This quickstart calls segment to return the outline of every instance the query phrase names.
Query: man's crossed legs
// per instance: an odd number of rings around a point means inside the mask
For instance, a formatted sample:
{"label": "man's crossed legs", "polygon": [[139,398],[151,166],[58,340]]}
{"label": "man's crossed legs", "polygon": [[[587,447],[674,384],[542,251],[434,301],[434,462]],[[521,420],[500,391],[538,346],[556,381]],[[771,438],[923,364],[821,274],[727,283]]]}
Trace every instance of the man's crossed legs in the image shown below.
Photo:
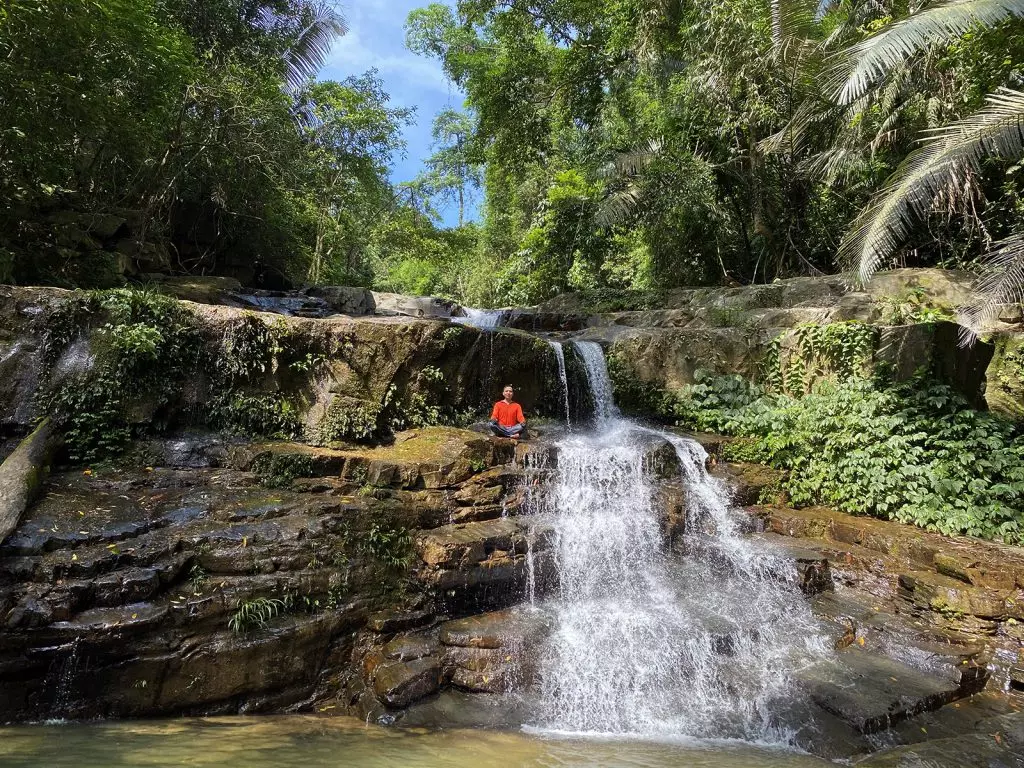
{"label": "man's crossed legs", "polygon": [[516,425],[509,427],[504,426],[498,423],[496,419],[492,419],[489,423],[490,428],[495,435],[510,438],[516,438],[524,435],[526,428],[522,425]]}

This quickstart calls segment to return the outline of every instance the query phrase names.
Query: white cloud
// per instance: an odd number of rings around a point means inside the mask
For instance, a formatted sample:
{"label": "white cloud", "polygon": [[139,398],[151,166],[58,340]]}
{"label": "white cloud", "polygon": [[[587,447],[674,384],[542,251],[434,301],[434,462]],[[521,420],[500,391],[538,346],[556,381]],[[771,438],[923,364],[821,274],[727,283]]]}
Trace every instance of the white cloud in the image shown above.
{"label": "white cloud", "polygon": [[350,28],[348,34],[336,41],[326,65],[321,74],[321,78],[339,78],[362,73],[371,68],[377,68],[394,91],[405,90],[413,92],[426,88],[446,94],[453,90],[438,62],[410,53],[404,46],[404,22],[409,10],[418,6],[421,2],[398,2],[383,0],[360,0],[349,7],[343,6]]}
{"label": "white cloud", "polygon": [[[396,158],[390,173],[394,182],[411,179],[422,169],[422,161],[430,154],[431,126],[434,115],[444,107],[461,106],[464,97],[460,90],[448,81],[438,61],[412,54],[404,47],[404,24],[410,10],[427,4],[430,0],[351,0],[341,5],[349,25],[349,33],[335,43],[319,78],[338,80],[376,68],[394,105],[417,107],[416,123],[405,128],[403,133],[408,145],[408,153]],[[445,217],[448,224],[454,224],[454,207]]]}

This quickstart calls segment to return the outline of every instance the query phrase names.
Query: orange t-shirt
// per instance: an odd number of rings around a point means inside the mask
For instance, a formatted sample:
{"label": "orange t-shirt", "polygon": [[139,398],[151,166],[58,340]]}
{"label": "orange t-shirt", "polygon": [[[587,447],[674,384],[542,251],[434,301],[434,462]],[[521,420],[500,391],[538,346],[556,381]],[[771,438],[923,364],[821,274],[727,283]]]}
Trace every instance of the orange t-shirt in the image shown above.
{"label": "orange t-shirt", "polygon": [[507,427],[511,427],[526,421],[519,403],[507,403],[503,400],[495,403],[492,413],[491,418],[497,420],[500,425]]}

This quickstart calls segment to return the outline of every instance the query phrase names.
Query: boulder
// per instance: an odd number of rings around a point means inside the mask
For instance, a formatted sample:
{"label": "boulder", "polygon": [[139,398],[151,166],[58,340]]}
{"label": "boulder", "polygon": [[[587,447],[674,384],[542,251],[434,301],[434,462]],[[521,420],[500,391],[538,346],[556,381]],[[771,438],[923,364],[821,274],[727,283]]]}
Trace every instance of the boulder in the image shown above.
{"label": "boulder", "polygon": [[384,659],[403,661],[411,661],[432,655],[437,649],[437,643],[427,636],[419,635],[401,635],[391,640],[383,646],[382,651]]}
{"label": "boulder", "polygon": [[922,712],[933,710],[972,693],[946,681],[932,677],[886,657],[867,653],[854,645],[839,653],[834,664],[823,663],[800,672],[802,683],[812,700],[820,707],[847,722],[858,732],[869,734],[884,730],[899,722]]}
{"label": "boulder", "polygon": [[903,768],[907,766],[927,766],[931,768],[962,768],[966,766],[990,766],[994,768],[1017,768],[1022,762],[1021,757],[1024,753],[1024,713],[1011,713],[978,721],[970,732],[890,748],[869,756],[854,763],[859,768]]}
{"label": "boulder", "polygon": [[365,288],[341,286],[315,286],[304,291],[307,295],[323,299],[334,313],[352,316],[373,315],[376,311],[376,303],[373,292]]}
{"label": "boulder", "polygon": [[420,297],[389,293],[371,292],[374,310],[378,314],[391,314],[419,318],[449,319],[452,315],[452,310],[456,306],[454,302],[433,297]]}
{"label": "boulder", "polygon": [[240,282],[234,278],[215,276],[191,276],[169,277],[161,275],[151,281],[152,286],[159,292],[171,295],[182,300],[204,304],[220,304],[231,303],[230,296],[232,292],[239,291],[242,287]]}
{"label": "boulder", "polygon": [[379,699],[388,706],[394,708],[404,708],[416,701],[439,690],[441,679],[441,666],[438,659],[431,657],[425,657],[407,662],[395,661],[380,664],[374,671],[374,691]]}
{"label": "boulder", "polygon": [[371,631],[380,634],[388,634],[405,631],[427,625],[433,621],[433,615],[428,611],[417,611],[387,610],[370,615],[366,625]]}

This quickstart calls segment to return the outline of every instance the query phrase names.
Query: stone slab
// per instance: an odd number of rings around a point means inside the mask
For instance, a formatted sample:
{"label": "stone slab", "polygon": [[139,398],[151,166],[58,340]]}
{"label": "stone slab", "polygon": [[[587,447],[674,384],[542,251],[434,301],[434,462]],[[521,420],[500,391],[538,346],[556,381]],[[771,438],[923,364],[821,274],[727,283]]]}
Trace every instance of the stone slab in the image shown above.
{"label": "stone slab", "polygon": [[966,695],[959,686],[923,673],[886,657],[866,652],[854,645],[838,654],[835,665],[820,665],[801,673],[802,682],[812,700],[820,707],[844,720],[861,733],[875,733],[919,713],[936,709]]}

